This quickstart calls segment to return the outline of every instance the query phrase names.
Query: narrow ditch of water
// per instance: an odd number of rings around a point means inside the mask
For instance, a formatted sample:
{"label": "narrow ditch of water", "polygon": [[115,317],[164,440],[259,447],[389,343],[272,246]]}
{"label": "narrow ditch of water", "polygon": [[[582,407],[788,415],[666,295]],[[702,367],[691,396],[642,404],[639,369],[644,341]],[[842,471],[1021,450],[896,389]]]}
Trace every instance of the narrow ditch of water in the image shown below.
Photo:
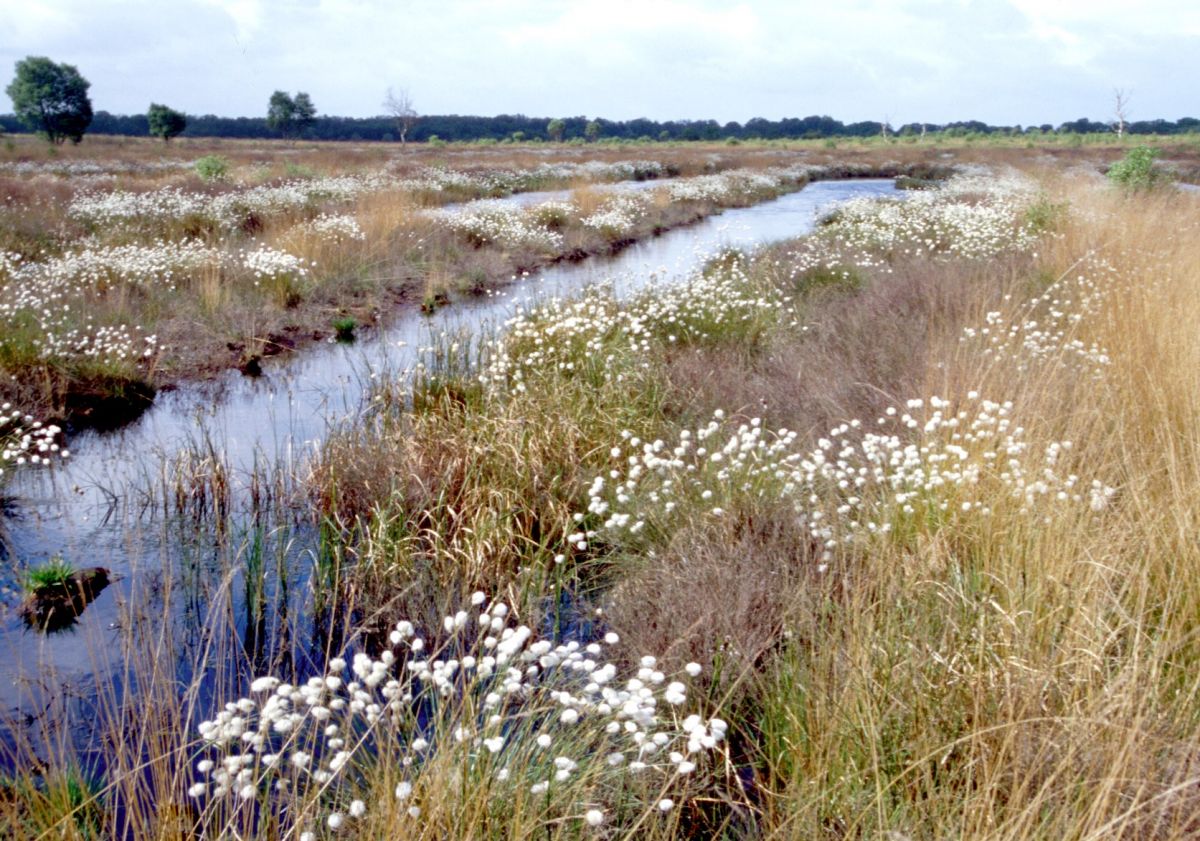
{"label": "narrow ditch of water", "polygon": [[[459,301],[429,317],[410,311],[397,316],[388,327],[353,344],[329,344],[307,349],[286,362],[268,366],[263,377],[250,380],[231,370],[215,382],[191,384],[161,395],[139,420],[120,431],[83,433],[70,442],[72,458],[51,470],[22,472],[8,490],[17,501],[3,522],[12,556],[1,564],[0,599],[17,604],[19,570],[59,554],[75,567],[106,566],[116,579],[66,632],[45,635],[28,630],[11,609],[0,627],[0,710],[37,715],[52,706],[77,706],[70,719],[86,718],[99,681],[126,691],[134,679],[120,676],[122,652],[134,606],[147,604],[157,632],[170,636],[179,663],[165,671],[185,685],[199,662],[213,663],[222,644],[265,666],[284,649],[312,651],[316,658],[329,641],[329,624],[313,620],[307,584],[315,538],[303,525],[266,533],[251,526],[223,541],[181,528],[176,517],[162,516],[172,491],[164,481],[165,469],[183,451],[211,453],[225,465],[233,509],[264,489],[250,478],[299,467],[336,422],[357,412],[373,377],[408,370],[417,359],[416,349],[440,332],[479,334],[503,324],[516,303],[552,295],[568,295],[599,281],[612,282],[619,294],[683,276],[720,247],[750,248],[807,233],[819,215],[845,200],[895,194],[892,180],[821,181],[769,202],[724,213],[634,245],[614,257],[554,266],[487,296]],[[233,575],[214,542],[231,543],[269,569],[268,616],[248,610],[247,589]],[[224,631],[213,623],[213,603],[226,599]],[[528,194],[509,200],[529,203]]]}

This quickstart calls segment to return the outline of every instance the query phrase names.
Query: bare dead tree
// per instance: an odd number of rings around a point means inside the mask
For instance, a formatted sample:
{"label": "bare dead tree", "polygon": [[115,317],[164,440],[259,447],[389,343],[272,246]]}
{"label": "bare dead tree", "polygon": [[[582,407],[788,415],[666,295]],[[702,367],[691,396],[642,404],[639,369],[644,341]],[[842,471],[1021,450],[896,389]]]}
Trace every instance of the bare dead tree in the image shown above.
{"label": "bare dead tree", "polygon": [[1123,136],[1128,117],[1128,110],[1131,97],[1130,92],[1121,88],[1114,88],[1114,120],[1112,124],[1113,128],[1119,139]]}
{"label": "bare dead tree", "polygon": [[389,115],[395,120],[399,133],[401,144],[405,143],[407,133],[418,120],[418,115],[413,105],[411,96],[406,88],[393,89],[389,87],[383,105]]}

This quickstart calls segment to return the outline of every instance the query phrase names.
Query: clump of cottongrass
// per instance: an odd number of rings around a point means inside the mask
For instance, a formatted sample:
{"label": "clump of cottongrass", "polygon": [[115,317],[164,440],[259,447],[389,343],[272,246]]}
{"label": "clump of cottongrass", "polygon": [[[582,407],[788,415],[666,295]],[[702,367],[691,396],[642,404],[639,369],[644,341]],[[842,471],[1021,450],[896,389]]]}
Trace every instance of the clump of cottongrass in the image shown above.
{"label": "clump of cottongrass", "polygon": [[854,253],[935,258],[987,259],[1002,253],[1031,250],[1038,241],[1040,233],[1024,216],[1025,210],[1037,195],[1036,183],[1011,171],[1002,175],[959,175],[949,179],[940,189],[920,192],[901,200],[856,199],[842,204],[821,229],[820,236],[829,248]]}
{"label": "clump of cottongrass", "polygon": [[593,287],[574,299],[555,298],[528,308],[521,308],[505,323],[502,335],[487,348],[487,361],[479,377],[489,389],[500,394],[525,392],[531,380],[552,372],[558,376],[584,370],[605,378],[624,376],[623,367],[611,364],[621,357],[648,358],[653,347],[712,342],[734,331],[750,340],[759,324],[795,322],[796,314],[789,298],[773,288],[761,288],[750,281],[746,261],[732,261],[724,271],[693,274],[681,282],[645,291],[621,302],[610,287]]}
{"label": "clump of cottongrass", "polygon": [[1063,468],[1073,443],[1059,440],[1034,450],[1027,441],[1024,429],[1013,420],[1013,403],[989,401],[973,391],[957,403],[938,397],[911,400],[900,407],[890,407],[872,425],[855,420],[836,426],[807,451],[799,447],[796,431],[782,429],[768,433],[757,418],[729,428],[722,410],[697,430],[683,429],[675,442],[643,441],[628,432],[611,449],[612,468],[592,481],[586,511],[575,515],[576,523],[594,526],[577,530],[567,538],[581,551],[596,537],[637,544],[643,532],[667,534],[696,513],[719,519],[736,505],[763,499],[790,501],[827,563],[838,548],[936,523],[945,528],[968,519],[988,519],[997,503],[1009,506],[1019,515],[1044,516],[1055,506],[1081,505],[1099,513],[1116,492],[1097,477],[1086,478]]}
{"label": "clump of cottongrass", "polygon": [[391,647],[375,658],[360,652],[350,660],[332,659],[325,673],[296,686],[269,675],[254,680],[246,697],[227,703],[219,714],[198,727],[204,746],[190,791],[214,825],[243,802],[254,801],[286,820],[297,813],[335,830],[374,809],[358,795],[367,780],[392,779],[395,799],[414,819],[420,816],[422,799],[448,797],[431,777],[449,761],[461,777],[486,780],[492,798],[515,799],[519,789],[538,796],[542,818],[547,822],[582,813],[587,824],[599,827],[606,813],[602,804],[647,806],[667,793],[687,798],[691,776],[724,741],[726,722],[689,711],[688,681],[701,671],[696,663],[675,677],[661,671],[654,657],[646,656],[627,674],[608,658],[606,649],[620,642],[614,633],[595,643],[552,643],[518,622],[506,604],[475,593],[470,607],[445,617],[441,626],[426,637],[411,622],[399,621],[390,635]]}
{"label": "clump of cottongrass", "polygon": [[355,218],[348,214],[323,213],[308,224],[308,228],[320,238],[330,242],[336,243],[348,241],[365,241],[367,235],[362,230]]}
{"label": "clump of cottongrass", "polygon": [[89,300],[122,287],[158,285],[174,291],[178,280],[201,267],[220,263],[216,250],[197,242],[178,244],[160,242],[155,244],[102,247],[90,244],[43,261],[8,261],[8,280],[0,286],[0,320],[12,323],[31,322],[38,327],[32,343],[43,360],[90,359],[113,365],[130,364],[149,359],[159,351],[158,336],[140,325],[97,323],[90,313]]}
{"label": "clump of cottongrass", "polygon": [[303,278],[307,276],[312,264],[305,259],[265,245],[261,245],[256,249],[244,252],[241,257],[241,265],[254,276],[256,286],[260,281],[281,278]]}
{"label": "clump of cottongrass", "polygon": [[629,193],[608,192],[605,196],[600,208],[579,220],[583,227],[592,229],[609,239],[618,239],[630,235],[641,220],[647,215],[650,200],[645,195]]}
{"label": "clump of cottongrass", "polygon": [[459,208],[436,211],[433,216],[476,246],[495,244],[505,247],[528,247],[551,253],[561,250],[564,242],[562,235],[545,227],[538,219],[545,214],[495,201],[481,200],[466,204]]}
{"label": "clump of cottongrass", "polygon": [[1112,361],[1108,349],[1094,340],[1089,342],[1081,335],[1089,320],[1097,316],[1112,294],[1122,291],[1119,272],[1110,262],[1095,254],[1088,254],[1045,291],[1028,302],[1015,315],[996,310],[986,313],[983,324],[964,328],[962,341],[973,346],[985,357],[996,363],[1012,366],[1016,372],[1027,376],[1037,365],[1048,363],[1094,379],[1103,378]]}
{"label": "clump of cottongrass", "polygon": [[61,448],[58,441],[63,431],[56,425],[48,425],[36,420],[32,416],[21,412],[8,403],[0,404],[0,480],[5,474],[7,468],[14,466],[49,464],[54,458],[69,458],[69,451]]}

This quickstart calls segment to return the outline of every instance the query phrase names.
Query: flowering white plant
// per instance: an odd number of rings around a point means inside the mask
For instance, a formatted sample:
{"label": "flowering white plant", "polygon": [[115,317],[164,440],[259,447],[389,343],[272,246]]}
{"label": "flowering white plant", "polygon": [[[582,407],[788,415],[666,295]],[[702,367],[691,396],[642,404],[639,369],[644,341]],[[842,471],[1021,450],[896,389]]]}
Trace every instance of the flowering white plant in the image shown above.
{"label": "flowering white plant", "polygon": [[673,678],[660,669],[655,657],[643,656],[634,670],[625,673],[605,655],[619,640],[612,632],[596,643],[552,643],[517,621],[507,605],[475,593],[470,608],[448,615],[428,638],[409,621],[398,621],[390,635],[391,647],[374,657],[360,652],[350,660],[332,659],[325,673],[296,686],[269,675],[252,681],[249,695],[233,702],[198,728],[205,745],[190,794],[218,812],[221,804],[280,798],[319,806],[298,811],[334,830],[370,809],[353,794],[361,770],[383,763],[393,764],[394,797],[418,816],[423,797],[444,798],[448,793],[424,788],[424,779],[453,756],[465,773],[488,775],[494,797],[515,797],[517,787],[544,798],[547,821],[582,812],[589,826],[602,824],[606,799],[627,798],[642,790],[649,802],[667,792],[686,797],[688,777],[726,738],[724,721],[688,711],[687,681],[701,672],[695,663]]}

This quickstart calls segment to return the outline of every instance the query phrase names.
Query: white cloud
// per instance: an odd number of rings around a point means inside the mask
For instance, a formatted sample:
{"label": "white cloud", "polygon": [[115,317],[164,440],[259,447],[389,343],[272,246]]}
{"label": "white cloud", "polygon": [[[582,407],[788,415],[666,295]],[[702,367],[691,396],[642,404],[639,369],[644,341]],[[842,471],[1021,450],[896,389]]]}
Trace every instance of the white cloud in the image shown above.
{"label": "white cloud", "polygon": [[709,8],[701,4],[664,0],[660,2],[646,2],[642,0],[607,0],[602,2],[583,2],[566,5],[552,19],[519,24],[510,30],[506,36],[515,43],[523,45],[609,43],[623,41],[631,35],[638,38],[649,35],[665,39],[664,47],[675,39],[699,36],[716,46],[731,42],[744,44],[752,41],[760,30],[759,16],[749,4],[742,3],[730,8]]}
{"label": "white cloud", "polygon": [[265,14],[263,3],[258,0],[201,0],[205,4],[218,8],[230,19],[234,26],[237,38],[242,41],[247,41],[254,37],[261,29],[263,25]]}
{"label": "white cloud", "polygon": [[34,0],[23,2],[16,0],[0,0],[0,43],[7,41],[13,44],[39,41],[57,34],[74,32],[78,29],[76,9],[68,3],[57,3]]}
{"label": "white cloud", "polygon": [[1112,50],[1146,48],[1153,49],[1156,41],[1200,34],[1200,9],[1193,4],[1167,0],[1044,0],[1011,0],[1012,5],[1027,19],[1032,35],[1047,45],[1062,65],[1097,69]]}

